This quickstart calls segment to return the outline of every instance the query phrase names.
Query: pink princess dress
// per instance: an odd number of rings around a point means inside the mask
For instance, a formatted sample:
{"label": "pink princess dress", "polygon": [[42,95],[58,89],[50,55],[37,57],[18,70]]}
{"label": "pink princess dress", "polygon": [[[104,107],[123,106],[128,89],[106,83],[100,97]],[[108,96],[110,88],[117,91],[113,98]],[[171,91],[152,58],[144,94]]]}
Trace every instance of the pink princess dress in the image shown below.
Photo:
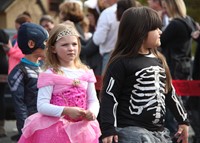
{"label": "pink princess dress", "polygon": [[[23,133],[18,143],[99,143],[98,139],[101,134],[98,121],[96,120],[92,121],[88,121],[81,118],[74,120],[69,118],[68,116],[56,117],[44,115],[40,113],[37,113],[32,115],[26,119],[24,127],[22,130]],[[79,107],[85,109],[87,108],[87,99],[86,90],[88,82],[96,82],[94,74],[92,70],[88,70],[84,74],[77,79],[70,79],[66,77],[57,74],[51,73],[40,73],[38,81],[38,88],[51,85],[53,87],[53,91],[50,103],[58,106]]]}

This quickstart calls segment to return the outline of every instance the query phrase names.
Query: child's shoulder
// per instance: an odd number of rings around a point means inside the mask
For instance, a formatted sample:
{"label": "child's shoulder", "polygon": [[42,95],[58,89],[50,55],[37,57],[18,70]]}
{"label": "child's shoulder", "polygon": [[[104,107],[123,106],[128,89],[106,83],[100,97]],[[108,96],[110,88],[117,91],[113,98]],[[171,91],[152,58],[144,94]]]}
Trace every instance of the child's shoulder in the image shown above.
{"label": "child's shoulder", "polygon": [[96,82],[96,78],[94,73],[92,69],[89,69],[85,70],[81,70],[82,74],[81,79],[85,80],[89,82]]}
{"label": "child's shoulder", "polygon": [[8,78],[12,78],[14,76],[18,75],[18,76],[22,74],[23,74],[27,73],[25,72],[26,68],[25,70],[25,65],[20,62],[20,63],[17,64],[12,70],[8,76]]}

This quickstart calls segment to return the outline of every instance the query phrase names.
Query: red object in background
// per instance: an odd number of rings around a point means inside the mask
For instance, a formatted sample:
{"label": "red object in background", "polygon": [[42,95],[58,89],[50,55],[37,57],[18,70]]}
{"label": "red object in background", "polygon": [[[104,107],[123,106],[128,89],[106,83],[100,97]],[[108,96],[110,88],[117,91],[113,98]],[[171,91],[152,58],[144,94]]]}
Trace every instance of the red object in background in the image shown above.
{"label": "red object in background", "polygon": [[[177,94],[180,96],[200,96],[200,80],[173,80],[172,83],[175,89]],[[100,76],[96,76],[97,82],[95,84],[96,90],[99,91],[101,90],[102,84],[102,77]],[[0,83],[3,82],[7,82],[7,75],[0,75]]]}
{"label": "red object in background", "polygon": [[[173,80],[172,83],[175,89],[177,94],[180,96],[200,96],[200,80]],[[96,76],[97,82],[95,84],[96,90],[100,91],[101,90],[102,82],[102,77],[100,76]]]}
{"label": "red object in background", "polygon": [[102,82],[102,77],[101,76],[97,76],[96,74],[96,78],[97,82],[95,83],[95,87],[97,91],[100,91],[101,90]]}
{"label": "red object in background", "polygon": [[180,96],[200,96],[200,80],[173,80],[172,82],[177,94]]}

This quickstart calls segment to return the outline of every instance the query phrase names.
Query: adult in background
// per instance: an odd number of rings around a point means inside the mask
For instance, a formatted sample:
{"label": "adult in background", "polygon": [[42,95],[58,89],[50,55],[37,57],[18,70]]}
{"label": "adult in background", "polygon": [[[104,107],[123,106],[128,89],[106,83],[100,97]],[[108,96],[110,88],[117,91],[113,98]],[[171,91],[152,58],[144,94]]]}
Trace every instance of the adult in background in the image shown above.
{"label": "adult in background", "polygon": [[159,15],[162,20],[163,25],[162,28],[162,32],[164,30],[169,23],[169,18],[166,11],[164,7],[163,8],[162,0],[147,0],[148,6],[153,9],[157,11]]}
{"label": "adult in background", "polygon": [[[192,69],[191,61],[191,49],[192,41],[191,34],[193,30],[193,24],[191,19],[188,15],[187,17],[187,12],[185,4],[183,0],[164,0],[163,3],[169,16],[171,19],[171,21],[163,32],[161,36],[161,46],[162,52],[165,56],[172,76],[172,79],[177,80],[177,79],[182,80],[192,79],[191,78],[191,67]],[[167,125],[166,126],[170,129],[171,133],[171,137],[176,132],[176,128],[174,125],[170,125],[170,121],[166,121]],[[183,100],[184,105],[186,105],[187,99],[189,97],[185,97],[181,99]]]}
{"label": "adult in background", "polygon": [[[8,62],[7,58],[6,51],[7,50],[5,46],[8,44],[9,44],[9,36],[4,30],[0,29],[0,75],[3,74],[7,75],[8,73]],[[5,105],[5,100],[4,98],[5,90],[7,83],[4,83],[0,81],[0,138],[5,137],[6,135],[5,129],[4,128],[6,112]]]}
{"label": "adult in background", "polygon": [[102,64],[102,70],[103,72],[105,68],[112,52],[115,46],[115,45],[117,38],[117,34],[119,25],[119,21],[117,21],[116,13],[117,7],[117,3],[116,5],[117,0],[106,0],[105,2],[110,6],[104,10],[101,14],[98,20],[95,32],[94,32],[92,40],[93,40],[94,44],[99,46],[99,51],[103,59]]}
{"label": "adult in background", "polygon": [[40,19],[39,24],[45,28],[49,33],[54,26],[54,21],[51,15],[43,15]]}
{"label": "adult in background", "polygon": [[83,44],[83,42],[85,39],[84,32],[80,24],[81,21],[83,21],[84,15],[81,5],[77,2],[73,1],[68,1],[61,3],[59,6],[59,18],[61,23],[66,21],[70,21],[73,22],[77,30],[80,34],[81,38],[81,44]]}
{"label": "adult in background", "polygon": [[[190,96],[188,100],[188,106],[191,113],[191,119],[190,117],[191,123],[191,125],[194,131],[195,135],[193,137],[193,143],[200,143],[200,97],[198,96]],[[193,31],[192,36],[197,43],[195,44],[197,44],[194,58],[192,74],[192,79],[195,80],[200,80],[200,48],[200,27],[198,23],[197,24],[197,31],[194,32]]]}
{"label": "adult in background", "polygon": [[107,5],[102,2],[104,0],[86,0],[84,3],[84,5],[87,9],[87,16],[89,20],[89,30],[92,34],[93,33],[95,32],[98,19],[101,13],[107,6]]}
{"label": "adult in background", "polygon": [[[99,46],[94,44],[94,41],[93,43],[92,38],[90,38],[88,42],[85,46],[82,46],[81,55],[82,56],[86,56],[86,62],[89,67],[94,70],[95,75],[101,75],[102,69],[102,57],[99,52]],[[92,34],[94,33],[96,29],[96,25],[99,17],[101,13],[104,9],[104,7],[101,2],[101,0],[88,0],[84,2],[84,5],[87,10],[87,16],[89,20],[89,30]]]}

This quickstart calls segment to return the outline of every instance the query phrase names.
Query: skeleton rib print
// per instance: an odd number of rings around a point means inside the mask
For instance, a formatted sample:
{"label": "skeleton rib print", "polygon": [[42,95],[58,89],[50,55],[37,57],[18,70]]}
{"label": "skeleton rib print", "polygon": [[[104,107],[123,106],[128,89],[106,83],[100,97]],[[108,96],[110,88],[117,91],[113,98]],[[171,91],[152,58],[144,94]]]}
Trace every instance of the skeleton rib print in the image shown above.
{"label": "skeleton rib print", "polygon": [[133,85],[133,88],[132,93],[130,99],[130,104],[129,108],[130,114],[141,115],[144,110],[148,111],[153,110],[155,110],[155,113],[153,115],[155,119],[152,122],[153,124],[157,124],[160,120],[161,116],[165,113],[165,97],[164,93],[165,89],[165,83],[163,83],[164,79],[166,78],[165,71],[164,69],[158,66],[149,66],[151,67],[144,68],[141,70],[135,73],[137,83]]}

